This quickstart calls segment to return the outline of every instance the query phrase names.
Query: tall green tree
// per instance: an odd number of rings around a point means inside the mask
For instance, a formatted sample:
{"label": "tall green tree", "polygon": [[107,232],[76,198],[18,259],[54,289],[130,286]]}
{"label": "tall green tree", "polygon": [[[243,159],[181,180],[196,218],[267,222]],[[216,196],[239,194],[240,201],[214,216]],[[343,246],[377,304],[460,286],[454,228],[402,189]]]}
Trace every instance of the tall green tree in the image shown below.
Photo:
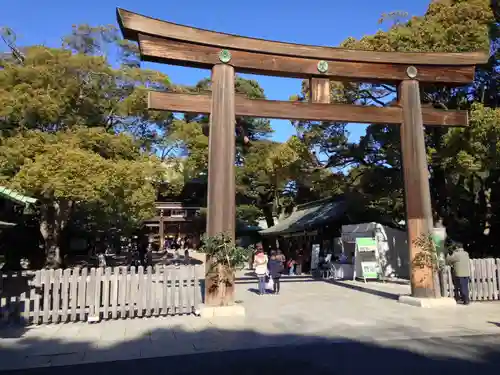
{"label": "tall green tree", "polygon": [[[486,0],[451,0],[432,2],[424,16],[402,19],[398,15],[387,29],[358,40],[351,38],[342,43],[342,47],[378,51],[438,51],[445,52],[492,51],[492,57],[488,65],[479,68],[473,85],[463,88],[447,89],[431,86],[422,87],[423,104],[442,109],[471,109],[471,127],[465,130],[435,127],[425,130],[431,176],[431,191],[435,219],[444,221],[449,233],[453,238],[462,240],[470,249],[491,248],[495,240],[485,231],[487,226],[493,226],[494,214],[496,181],[492,164],[482,163],[474,173],[463,168],[467,164],[456,159],[461,156],[471,161],[472,149],[465,144],[482,144],[493,151],[496,146],[496,133],[490,129],[496,126],[495,116],[486,107],[496,107],[498,103],[498,20],[494,16],[493,2]],[[395,218],[404,217],[400,154],[399,127],[370,125],[358,144],[349,143],[339,138],[320,137],[311,144],[326,151],[328,166],[354,166],[350,177],[357,180],[356,189],[365,193],[367,204],[388,212]],[[395,98],[396,88],[388,85],[370,85],[364,84],[350,85],[336,84],[332,91],[333,97],[340,92],[340,98],[350,103],[384,106],[390,104]],[[338,131],[343,124],[323,125],[307,124],[305,136],[323,131],[327,134]],[[386,188],[388,181],[391,185],[392,195]],[[450,167],[454,163],[463,167],[459,169]],[[463,142],[457,142],[457,137],[463,137]],[[479,136],[488,133],[492,138]],[[381,199],[386,193],[388,198]]]}
{"label": "tall green tree", "polygon": [[71,130],[49,133],[33,130],[29,130],[3,140],[0,146],[0,176],[9,186],[39,199],[41,212],[40,229],[46,244],[46,262],[48,267],[59,267],[62,263],[60,247],[61,233],[66,227],[77,204],[80,208],[87,206],[100,207],[100,211],[106,215],[108,220],[114,220],[122,224],[139,222],[153,215],[156,192],[153,182],[157,179],[159,171],[155,161],[142,155],[139,148],[131,137],[124,134],[114,135],[107,132],[102,128],[84,128],[78,127]]}
{"label": "tall green tree", "polygon": [[121,39],[113,27],[92,27],[84,25],[73,28],[73,33],[66,37],[61,48],[34,46],[23,48],[25,57],[23,65],[8,57],[0,61],[0,129],[2,137],[0,144],[0,177],[3,183],[37,197],[41,203],[41,229],[46,245],[47,265],[53,267],[61,265],[60,238],[76,208],[86,210],[90,216],[103,216],[108,220],[100,220],[123,226],[136,224],[151,214],[156,195],[155,185],[166,173],[158,173],[156,157],[163,144],[162,135],[169,128],[173,116],[169,113],[148,111],[147,106],[147,90],[151,88],[165,90],[172,86],[168,77],[161,73],[138,68],[137,47]]}

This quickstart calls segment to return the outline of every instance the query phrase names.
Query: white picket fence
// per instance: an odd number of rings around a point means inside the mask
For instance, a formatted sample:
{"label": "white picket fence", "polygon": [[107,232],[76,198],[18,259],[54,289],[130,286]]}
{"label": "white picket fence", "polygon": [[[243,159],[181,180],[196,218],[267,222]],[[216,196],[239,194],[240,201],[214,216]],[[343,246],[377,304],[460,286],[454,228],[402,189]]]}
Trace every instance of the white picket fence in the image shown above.
{"label": "white picket fence", "polygon": [[162,266],[146,267],[140,267],[86,268],[28,271],[17,273],[0,273],[0,323],[17,322],[25,324],[41,324],[83,321],[95,322],[100,320],[187,314],[193,313],[201,301],[201,289],[197,275],[199,266],[189,266],[178,269]]}
{"label": "white picket fence", "polygon": [[[500,300],[500,259],[487,258],[485,259],[470,259],[470,274],[471,276],[469,284],[470,297],[471,301],[487,301]],[[454,288],[451,268],[447,266],[442,273],[442,295],[445,297],[454,297]]]}

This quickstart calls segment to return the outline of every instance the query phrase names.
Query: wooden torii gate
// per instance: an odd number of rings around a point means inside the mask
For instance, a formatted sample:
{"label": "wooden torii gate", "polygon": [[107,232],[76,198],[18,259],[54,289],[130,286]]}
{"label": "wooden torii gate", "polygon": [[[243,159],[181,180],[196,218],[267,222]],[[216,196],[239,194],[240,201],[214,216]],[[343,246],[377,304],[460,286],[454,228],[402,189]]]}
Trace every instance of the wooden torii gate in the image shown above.
{"label": "wooden torii gate", "polygon": [[[117,17],[124,37],[138,42],[142,60],[212,70],[212,95],[194,95],[153,91],[149,93],[149,109],[210,115],[207,234],[212,235],[224,232],[235,234],[235,115],[266,118],[401,125],[401,141],[410,261],[422,250],[413,244],[416,238],[431,231],[433,224],[423,126],[468,126],[467,111],[445,111],[421,107],[420,84],[464,85],[473,81],[476,65],[487,63],[488,56],[484,53],[408,53],[364,51],[285,43],[214,32],[162,21],[117,8]],[[235,95],[235,72],[310,79],[310,103],[283,101],[253,100]],[[398,105],[387,107],[330,104],[330,79],[340,81],[398,84]],[[413,298],[435,298],[433,273],[431,268],[418,266],[411,262],[411,287]],[[206,294],[207,305],[219,305],[218,297]]]}

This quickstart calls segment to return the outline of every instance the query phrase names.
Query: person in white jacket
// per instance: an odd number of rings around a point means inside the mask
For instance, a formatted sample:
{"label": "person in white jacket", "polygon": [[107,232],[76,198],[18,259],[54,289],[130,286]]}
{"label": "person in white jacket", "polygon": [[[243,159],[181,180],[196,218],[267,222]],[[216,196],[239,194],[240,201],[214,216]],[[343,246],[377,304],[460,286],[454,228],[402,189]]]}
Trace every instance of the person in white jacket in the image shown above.
{"label": "person in white jacket", "polygon": [[258,279],[259,295],[265,295],[265,290],[266,278],[268,270],[268,258],[266,254],[262,250],[258,250],[255,256],[253,265]]}

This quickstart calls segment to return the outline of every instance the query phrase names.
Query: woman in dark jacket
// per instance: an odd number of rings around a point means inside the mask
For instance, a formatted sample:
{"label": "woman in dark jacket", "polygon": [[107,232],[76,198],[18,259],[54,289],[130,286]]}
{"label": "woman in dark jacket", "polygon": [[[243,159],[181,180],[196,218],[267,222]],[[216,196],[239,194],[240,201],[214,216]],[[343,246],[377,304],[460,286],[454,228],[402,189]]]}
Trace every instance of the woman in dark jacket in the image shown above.
{"label": "woman in dark jacket", "polygon": [[280,279],[281,275],[284,270],[284,267],[282,262],[278,259],[277,260],[276,252],[272,250],[271,255],[271,259],[268,264],[268,268],[271,279],[272,277],[273,283],[273,290],[274,294],[279,294],[280,290]]}

